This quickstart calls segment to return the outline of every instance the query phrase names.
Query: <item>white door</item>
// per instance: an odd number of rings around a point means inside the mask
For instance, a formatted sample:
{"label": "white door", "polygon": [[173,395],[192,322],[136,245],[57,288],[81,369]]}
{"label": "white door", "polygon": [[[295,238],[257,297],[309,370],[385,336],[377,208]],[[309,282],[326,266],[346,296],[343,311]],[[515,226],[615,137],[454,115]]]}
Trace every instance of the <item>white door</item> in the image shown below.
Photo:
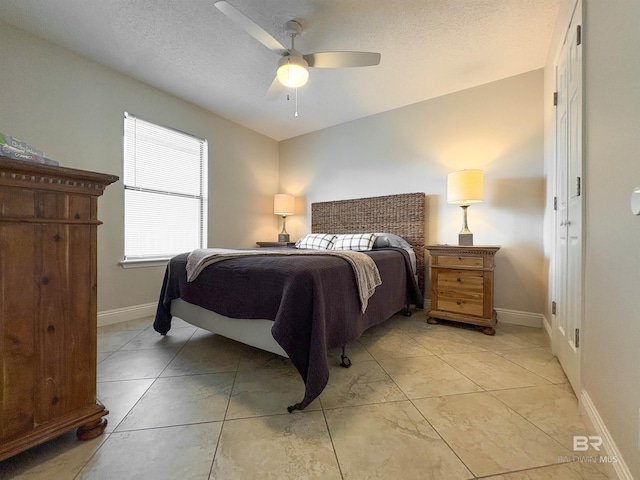
{"label": "white door", "polygon": [[555,293],[556,311],[553,328],[553,348],[575,392],[579,394],[581,388],[580,379],[580,333],[583,314],[582,294],[583,290],[583,248],[582,244],[583,234],[582,222],[583,206],[582,177],[582,65],[581,26],[581,2],[578,1],[556,69],[556,77],[558,97],[556,116],[556,196],[557,200],[556,223],[556,258]]}

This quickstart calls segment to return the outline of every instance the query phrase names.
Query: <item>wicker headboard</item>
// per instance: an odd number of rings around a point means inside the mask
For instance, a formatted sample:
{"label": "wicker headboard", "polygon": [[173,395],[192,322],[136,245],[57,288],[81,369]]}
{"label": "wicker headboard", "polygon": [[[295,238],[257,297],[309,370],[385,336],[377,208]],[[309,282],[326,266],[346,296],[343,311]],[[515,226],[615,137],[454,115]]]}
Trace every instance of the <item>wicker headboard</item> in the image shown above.
{"label": "wicker headboard", "polygon": [[416,265],[420,289],[424,294],[425,270],[425,231],[427,218],[426,199],[425,193],[411,193],[347,200],[312,203],[312,222],[311,229],[312,233],[333,233],[337,234],[352,233],[386,232],[398,235],[407,240],[412,246],[416,255]]}

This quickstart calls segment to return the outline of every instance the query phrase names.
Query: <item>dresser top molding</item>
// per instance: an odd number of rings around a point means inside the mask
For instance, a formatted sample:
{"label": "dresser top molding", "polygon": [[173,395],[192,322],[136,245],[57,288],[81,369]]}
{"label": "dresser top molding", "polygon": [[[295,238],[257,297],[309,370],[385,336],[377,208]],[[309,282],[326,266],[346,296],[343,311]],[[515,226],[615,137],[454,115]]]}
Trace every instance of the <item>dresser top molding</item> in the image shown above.
{"label": "dresser top molding", "polygon": [[11,159],[0,156],[0,185],[46,190],[52,190],[82,193],[98,196],[102,195],[107,186],[119,180],[119,176],[64,167],[47,165]]}

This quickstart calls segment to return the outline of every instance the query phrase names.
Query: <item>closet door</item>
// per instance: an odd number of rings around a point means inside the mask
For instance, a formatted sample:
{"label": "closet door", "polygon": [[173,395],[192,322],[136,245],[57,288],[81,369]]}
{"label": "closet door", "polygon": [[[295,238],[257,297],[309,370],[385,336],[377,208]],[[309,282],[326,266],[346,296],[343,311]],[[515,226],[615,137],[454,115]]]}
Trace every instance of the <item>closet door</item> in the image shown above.
{"label": "closet door", "polygon": [[581,388],[580,377],[580,335],[583,313],[583,220],[582,149],[582,64],[581,25],[581,2],[578,2],[558,61],[556,83],[558,95],[556,118],[556,193],[557,205],[555,230],[556,246],[555,257],[556,275],[555,298],[556,310],[553,325],[553,348],[575,392],[579,394]]}

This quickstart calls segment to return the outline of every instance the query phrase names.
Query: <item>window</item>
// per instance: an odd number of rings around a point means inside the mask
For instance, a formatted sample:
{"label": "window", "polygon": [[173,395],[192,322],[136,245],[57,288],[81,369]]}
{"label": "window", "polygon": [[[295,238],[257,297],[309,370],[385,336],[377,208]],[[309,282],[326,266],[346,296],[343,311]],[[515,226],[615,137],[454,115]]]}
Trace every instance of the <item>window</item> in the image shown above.
{"label": "window", "polygon": [[125,112],[124,127],[124,184],[125,234],[124,261],[130,262],[169,258],[177,254],[206,246],[207,218],[207,141],[175,130],[153,124]]}

